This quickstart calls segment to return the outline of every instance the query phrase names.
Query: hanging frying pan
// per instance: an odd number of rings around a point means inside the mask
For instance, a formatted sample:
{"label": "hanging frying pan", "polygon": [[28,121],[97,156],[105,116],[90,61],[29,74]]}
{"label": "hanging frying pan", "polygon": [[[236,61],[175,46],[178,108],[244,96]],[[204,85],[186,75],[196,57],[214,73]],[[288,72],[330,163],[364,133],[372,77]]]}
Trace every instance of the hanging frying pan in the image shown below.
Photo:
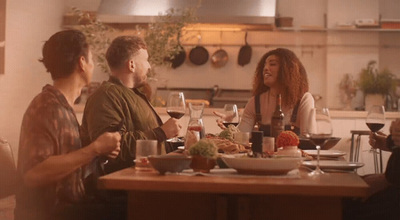
{"label": "hanging frying pan", "polygon": [[217,68],[219,68],[225,66],[229,59],[228,54],[225,50],[221,48],[222,38],[222,33],[221,31],[220,40],[220,49],[219,49],[213,53],[213,55],[211,57],[211,61],[213,66]]}
{"label": "hanging frying pan", "polygon": [[245,36],[245,45],[241,47],[239,52],[238,59],[238,64],[241,66],[243,66],[249,63],[251,59],[252,53],[252,49],[250,45],[248,44],[247,39],[247,35],[248,33],[246,31]]}
{"label": "hanging frying pan", "polygon": [[199,35],[198,34],[199,41],[198,45],[192,49],[191,50],[189,54],[189,59],[193,64],[198,65],[202,65],[206,63],[209,58],[209,54],[207,50],[202,46],[200,44],[201,40],[201,36]]}
{"label": "hanging frying pan", "polygon": [[186,53],[185,50],[180,43],[180,34],[179,32],[177,38],[178,46],[177,46],[179,49],[179,53],[175,55],[173,59],[171,61],[172,65],[171,65],[174,69],[180,66],[184,63],[186,57]]}

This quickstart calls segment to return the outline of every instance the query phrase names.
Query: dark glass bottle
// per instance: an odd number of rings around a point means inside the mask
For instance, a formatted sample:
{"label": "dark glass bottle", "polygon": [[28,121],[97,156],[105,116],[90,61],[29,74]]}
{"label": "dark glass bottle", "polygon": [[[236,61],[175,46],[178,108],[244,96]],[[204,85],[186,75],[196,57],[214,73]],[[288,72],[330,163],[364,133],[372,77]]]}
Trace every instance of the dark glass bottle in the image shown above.
{"label": "dark glass bottle", "polygon": [[284,131],[284,114],[281,107],[281,95],[280,93],[277,97],[276,103],[276,107],[271,119],[271,123],[270,136],[275,138],[275,142],[276,144],[276,139],[281,132]]}

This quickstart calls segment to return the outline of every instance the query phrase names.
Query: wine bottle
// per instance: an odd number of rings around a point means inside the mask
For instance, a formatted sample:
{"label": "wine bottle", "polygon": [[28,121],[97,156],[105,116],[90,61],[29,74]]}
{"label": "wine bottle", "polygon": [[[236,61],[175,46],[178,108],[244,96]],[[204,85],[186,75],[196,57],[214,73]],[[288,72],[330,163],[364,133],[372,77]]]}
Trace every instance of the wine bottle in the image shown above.
{"label": "wine bottle", "polygon": [[271,119],[271,123],[270,136],[275,138],[275,142],[276,144],[276,139],[281,132],[284,131],[284,114],[281,107],[281,94],[280,94],[278,95],[277,96],[276,107]]}

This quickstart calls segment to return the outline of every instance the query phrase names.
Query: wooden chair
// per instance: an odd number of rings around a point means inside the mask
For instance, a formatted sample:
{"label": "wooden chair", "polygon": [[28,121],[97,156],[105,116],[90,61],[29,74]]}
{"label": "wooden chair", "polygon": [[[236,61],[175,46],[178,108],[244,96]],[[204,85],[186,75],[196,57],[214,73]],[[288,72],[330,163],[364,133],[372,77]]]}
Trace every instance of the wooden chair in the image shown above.
{"label": "wooden chair", "polygon": [[0,170],[0,199],[15,194],[16,188],[16,181],[16,176],[17,172],[14,158],[13,153],[11,147],[7,141],[3,138],[0,138],[0,159],[1,163]]}

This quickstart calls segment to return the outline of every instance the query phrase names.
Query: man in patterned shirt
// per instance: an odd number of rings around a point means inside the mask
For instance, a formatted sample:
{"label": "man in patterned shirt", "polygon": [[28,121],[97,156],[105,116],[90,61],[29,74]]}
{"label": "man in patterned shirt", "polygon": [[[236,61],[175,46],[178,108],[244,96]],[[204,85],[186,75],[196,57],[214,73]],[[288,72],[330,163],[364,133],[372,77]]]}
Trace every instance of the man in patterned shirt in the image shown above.
{"label": "man in patterned shirt", "polygon": [[75,100],[80,94],[82,88],[90,82],[94,67],[91,51],[85,37],[80,31],[66,30],[54,34],[43,46],[43,57],[41,61],[50,73],[54,84],[44,86],[42,92],[32,100],[24,115],[21,128],[18,161],[18,176],[21,184],[16,196],[15,220],[82,219],[101,219],[94,215],[102,212],[101,208],[94,211],[86,207],[91,202],[85,201],[84,175],[85,165],[89,164],[93,159],[101,155],[114,158],[119,154],[120,146],[120,134],[116,132],[105,132],[86,147],[82,147],[79,131],[79,125],[72,107]]}

